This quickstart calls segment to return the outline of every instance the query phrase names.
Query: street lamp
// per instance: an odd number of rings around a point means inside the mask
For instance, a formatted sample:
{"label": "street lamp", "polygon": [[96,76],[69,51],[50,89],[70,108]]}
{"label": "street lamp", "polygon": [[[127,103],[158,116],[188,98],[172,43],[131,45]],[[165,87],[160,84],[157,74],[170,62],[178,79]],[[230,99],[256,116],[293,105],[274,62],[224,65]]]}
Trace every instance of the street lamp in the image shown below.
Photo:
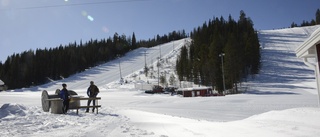
{"label": "street lamp", "polygon": [[225,83],[224,70],[223,60],[223,56],[226,56],[224,55],[226,54],[223,53],[219,54],[219,57],[221,57],[222,67],[222,73],[223,77],[222,75],[223,81],[223,92],[225,92]]}
{"label": "street lamp", "polygon": [[122,81],[122,77],[121,68],[120,59],[120,55],[118,55],[119,63],[119,67],[120,77],[120,81]]}
{"label": "street lamp", "polygon": [[173,41],[173,52],[174,50],[174,39]]}
{"label": "street lamp", "polygon": [[158,57],[157,70],[158,68],[158,87],[160,82],[159,79],[160,81],[159,70],[160,64],[159,60],[160,62],[160,57]]}
{"label": "street lamp", "polygon": [[122,77],[121,68],[120,61],[119,59],[119,64],[120,76],[120,80]]}
{"label": "street lamp", "polygon": [[161,60],[161,45],[159,45],[160,58]]}
{"label": "street lamp", "polygon": [[145,53],[144,52],[145,61],[145,69],[147,67],[146,58],[146,50],[144,51]]}

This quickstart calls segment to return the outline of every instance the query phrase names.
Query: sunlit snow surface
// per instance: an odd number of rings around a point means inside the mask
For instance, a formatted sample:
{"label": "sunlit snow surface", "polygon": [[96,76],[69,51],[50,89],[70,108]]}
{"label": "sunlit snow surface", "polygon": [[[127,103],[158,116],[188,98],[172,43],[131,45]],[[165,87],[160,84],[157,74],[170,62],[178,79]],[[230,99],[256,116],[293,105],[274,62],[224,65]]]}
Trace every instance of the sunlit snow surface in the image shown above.
{"label": "sunlit snow surface", "polygon": [[[247,92],[243,94],[229,95],[222,97],[206,97],[184,98],[180,96],[172,96],[168,94],[160,94],[151,95],[135,89],[133,82],[152,81],[139,73],[147,62],[148,66],[156,63],[160,53],[164,61],[161,72],[167,71],[169,76],[173,71],[175,62],[180,48],[191,39],[185,39],[172,42],[148,49],[142,48],[132,51],[122,58],[95,67],[60,81],[54,81],[48,84],[31,88],[4,92],[0,92],[0,136],[77,136],[125,137],[129,136],[154,137],[182,137],[205,136],[210,137],[215,136],[232,137],[236,136],[253,137],[277,137],[320,136],[320,113],[313,70],[309,69],[302,61],[295,56],[295,49],[319,26],[276,30],[263,30],[259,32],[262,56],[262,72],[253,79],[249,79],[241,85],[246,88]],[[83,109],[77,114],[73,109],[66,115],[54,114],[42,111],[41,102],[41,96],[42,90],[47,90],[50,94],[54,94],[55,90],[61,87],[62,82],[68,84],[68,89],[76,91],[80,95],[85,96],[87,87],[92,79],[101,90],[99,96],[103,99],[98,103],[102,105],[99,114],[91,113],[85,113]],[[123,85],[119,85],[119,60],[122,70],[122,74],[129,83]],[[133,77],[133,73],[138,75]]]}

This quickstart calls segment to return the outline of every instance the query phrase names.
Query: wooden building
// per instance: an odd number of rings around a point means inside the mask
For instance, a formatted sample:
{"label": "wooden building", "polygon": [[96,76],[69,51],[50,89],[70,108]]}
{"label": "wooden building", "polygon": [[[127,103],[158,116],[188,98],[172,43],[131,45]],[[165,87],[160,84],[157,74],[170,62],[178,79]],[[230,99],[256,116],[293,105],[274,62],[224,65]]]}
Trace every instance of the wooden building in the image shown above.
{"label": "wooden building", "polygon": [[1,79],[0,81],[0,91],[7,90],[7,86],[5,84]]}
{"label": "wooden building", "polygon": [[183,96],[184,97],[194,97],[203,96],[201,97],[208,96],[212,96],[213,94],[212,89],[208,87],[198,87],[196,88],[181,88],[177,90],[177,94],[179,94]]}

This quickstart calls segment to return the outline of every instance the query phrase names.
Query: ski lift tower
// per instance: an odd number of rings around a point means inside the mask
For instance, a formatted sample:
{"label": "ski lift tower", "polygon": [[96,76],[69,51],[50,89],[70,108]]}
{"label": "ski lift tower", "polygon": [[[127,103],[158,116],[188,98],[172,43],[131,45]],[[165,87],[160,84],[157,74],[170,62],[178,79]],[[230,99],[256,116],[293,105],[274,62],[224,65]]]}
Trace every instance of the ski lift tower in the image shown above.
{"label": "ski lift tower", "polygon": [[319,107],[320,105],[320,75],[319,77],[320,71],[320,26],[318,29],[314,31],[310,37],[299,46],[296,50],[296,54],[298,58],[302,58],[305,64],[311,68],[314,69],[316,80],[318,95]]}

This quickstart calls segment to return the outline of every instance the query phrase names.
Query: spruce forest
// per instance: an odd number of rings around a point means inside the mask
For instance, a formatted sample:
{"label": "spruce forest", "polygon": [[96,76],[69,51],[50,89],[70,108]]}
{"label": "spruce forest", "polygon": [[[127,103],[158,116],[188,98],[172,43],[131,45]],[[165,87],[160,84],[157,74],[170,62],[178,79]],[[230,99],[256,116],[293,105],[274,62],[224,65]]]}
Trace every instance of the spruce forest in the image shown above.
{"label": "spruce forest", "polygon": [[[239,92],[237,86],[250,75],[253,76],[259,72],[260,64],[260,46],[257,33],[254,29],[252,20],[247,17],[245,13],[242,10],[238,21],[235,21],[230,15],[227,21],[222,17],[210,20],[202,25],[202,27],[195,28],[190,34],[193,41],[190,47],[182,47],[180,56],[177,60],[176,70],[180,81],[192,81],[195,83],[208,86],[211,86],[221,93],[225,89],[231,89],[230,92],[235,93]],[[225,86],[223,83],[223,76],[225,80]]]}
{"label": "spruce forest", "polygon": [[300,26],[294,22],[292,22],[291,27],[291,28],[298,27],[311,26],[315,25],[319,25],[320,23],[320,9],[317,9],[315,15],[315,19],[313,19],[309,22],[304,20],[303,21],[300,25]]}
{"label": "spruce forest", "polygon": [[166,34],[162,36],[158,35],[153,39],[137,41],[134,33],[129,37],[115,33],[114,36],[106,39],[98,40],[91,40],[84,43],[81,40],[80,43],[75,42],[64,46],[60,45],[59,47],[47,49],[38,49],[35,51],[31,50],[9,56],[4,63],[0,62],[0,79],[11,89],[34,86],[46,83],[52,80],[57,80],[62,79],[76,73],[82,72],[84,70],[112,60],[121,56],[130,51],[140,47],[149,47],[188,37],[183,29],[182,31],[174,31],[166,35]]}

